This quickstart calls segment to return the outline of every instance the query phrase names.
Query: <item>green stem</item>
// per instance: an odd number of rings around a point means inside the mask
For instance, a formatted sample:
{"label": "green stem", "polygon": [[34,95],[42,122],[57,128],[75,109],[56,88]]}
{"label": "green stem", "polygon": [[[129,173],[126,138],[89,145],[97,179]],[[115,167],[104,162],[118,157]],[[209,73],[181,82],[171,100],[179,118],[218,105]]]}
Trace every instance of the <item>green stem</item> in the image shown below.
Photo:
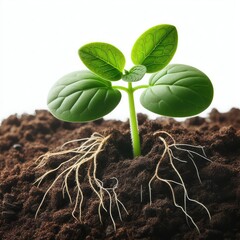
{"label": "green stem", "polygon": [[134,157],[140,156],[141,155],[140,140],[138,128],[137,115],[136,115],[134,99],[133,94],[134,90],[132,86],[132,83],[128,83],[128,92],[127,90],[129,103],[130,117],[130,126],[132,142],[133,149],[133,153]]}
{"label": "green stem", "polygon": [[121,86],[112,86],[112,88],[122,90],[128,93],[128,88]]}
{"label": "green stem", "polygon": [[150,87],[148,86],[150,85],[139,85],[141,86],[137,86],[133,88],[133,91],[135,91],[139,89],[146,88]]}

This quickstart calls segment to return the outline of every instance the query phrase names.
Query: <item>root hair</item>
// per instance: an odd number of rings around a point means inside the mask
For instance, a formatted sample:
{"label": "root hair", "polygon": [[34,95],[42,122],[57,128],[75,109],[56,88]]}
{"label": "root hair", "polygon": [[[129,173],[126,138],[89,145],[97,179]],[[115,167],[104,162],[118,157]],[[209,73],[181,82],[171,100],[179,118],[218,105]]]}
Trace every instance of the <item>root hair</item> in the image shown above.
{"label": "root hair", "polygon": [[[166,183],[169,187],[171,191],[173,202],[176,207],[181,209],[185,216],[188,224],[189,219],[194,226],[200,234],[200,231],[196,223],[193,218],[188,212],[187,207],[187,203],[190,202],[196,203],[196,204],[201,206],[206,212],[211,221],[211,216],[209,210],[205,205],[198,201],[189,197],[189,195],[186,186],[182,177],[175,165],[174,160],[175,160],[181,163],[187,163],[186,159],[181,159],[175,156],[173,152],[173,149],[180,151],[186,152],[188,157],[194,166],[199,181],[201,184],[201,179],[199,173],[198,168],[195,162],[195,158],[198,157],[207,161],[211,162],[211,160],[207,158],[203,146],[196,146],[188,144],[177,144],[174,138],[167,132],[163,131],[159,131],[154,133],[154,135],[158,135],[159,138],[164,145],[164,149],[162,154],[157,164],[154,175],[153,175],[148,184],[149,191],[150,205],[152,204],[152,193],[151,189],[152,189],[151,185],[154,179],[158,179],[158,180]],[[162,162],[167,156],[171,167],[177,176],[178,181],[170,179],[163,178],[159,176],[159,169]],[[183,206],[177,203],[173,185],[177,185],[182,187],[183,191]],[[164,135],[170,138],[172,143],[170,145],[163,136]],[[196,152],[198,151],[200,150],[200,153]]]}
{"label": "root hair", "polygon": [[[116,181],[113,187],[106,188],[101,180],[97,178],[97,157],[100,152],[103,151],[103,147],[107,140],[109,139],[110,135],[106,137],[98,133],[93,133],[90,138],[85,138],[69,141],[63,144],[61,148],[63,149],[72,143],[79,143],[78,147],[51,153],[50,151],[36,159],[37,164],[36,169],[43,168],[48,163],[50,158],[56,156],[64,156],[68,154],[73,154],[74,156],[67,159],[56,167],[46,172],[35,181],[35,184],[39,187],[43,180],[50,174],[54,172],[61,171],[47,189],[36,212],[35,217],[36,218],[45,200],[47,195],[60,178],[63,178],[61,185],[63,197],[68,196],[70,203],[75,203],[72,211],[72,215],[77,221],[82,221],[82,207],[84,199],[84,195],[81,187],[80,174],[80,170],[84,165],[88,164],[87,169],[87,177],[89,185],[99,200],[98,211],[99,218],[102,224],[102,218],[101,209],[105,210],[109,214],[115,230],[116,232],[116,224],[112,213],[113,203],[116,205],[120,220],[122,221],[121,208],[128,214],[128,213],[124,205],[118,198],[116,191],[118,187],[118,179],[114,177],[112,180]],[[74,201],[69,188],[68,182],[70,174],[74,174],[74,178],[76,185],[76,195]],[[109,205],[108,210],[106,206],[106,199],[108,199]]]}

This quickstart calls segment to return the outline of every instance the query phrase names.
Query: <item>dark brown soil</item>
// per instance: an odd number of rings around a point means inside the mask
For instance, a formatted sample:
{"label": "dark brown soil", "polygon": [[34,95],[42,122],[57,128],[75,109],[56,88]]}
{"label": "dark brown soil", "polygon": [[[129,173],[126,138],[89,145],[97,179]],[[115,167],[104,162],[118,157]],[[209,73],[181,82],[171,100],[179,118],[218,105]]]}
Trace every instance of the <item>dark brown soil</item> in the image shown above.
{"label": "dark brown soil", "polygon": [[[189,119],[181,123],[171,119],[159,118],[155,120],[148,120],[145,115],[138,115],[142,147],[142,156],[132,159],[131,144],[128,122],[99,120],[91,123],[79,124],[65,123],[57,120],[45,111],[36,111],[36,115],[11,116],[2,122],[0,130],[0,239],[4,240],[27,239],[63,240],[119,239],[150,239],[154,240],[187,239],[197,239],[220,240],[240,239],[240,180],[239,176],[240,164],[240,110],[233,109],[226,113],[220,113],[214,108],[207,119],[197,117]],[[35,161],[40,155],[49,151],[54,151],[65,142],[76,138],[89,137],[94,131],[105,135],[111,133],[111,137],[106,144],[104,150],[98,155],[97,176],[106,184],[111,184],[111,178],[116,177],[119,181],[117,192],[119,199],[123,202],[130,215],[123,213],[123,223],[119,218],[115,206],[113,206],[113,214],[118,228],[115,232],[109,215],[102,211],[103,224],[101,224],[97,213],[98,205],[96,194],[92,191],[84,177],[82,186],[85,197],[83,205],[83,222],[76,221],[71,214],[74,205],[70,203],[67,197],[63,198],[61,192],[61,182],[57,183],[54,189],[48,194],[37,218],[33,217],[49,184],[54,180],[55,175],[51,175],[38,187],[32,183],[45,171],[49,170],[64,159],[53,158],[43,169],[35,169]],[[194,166],[190,162],[186,163],[176,162],[177,167],[184,179],[189,192],[189,196],[205,204],[213,217],[210,222],[204,209],[194,203],[188,204],[188,212],[195,220],[202,234],[199,234],[192,224],[188,224],[182,211],[173,205],[172,196],[167,184],[155,180],[152,185],[152,206],[149,202],[148,182],[153,175],[158,161],[163,150],[163,144],[153,133],[159,130],[168,131],[178,142],[205,146],[206,155],[213,161],[209,163],[203,159],[195,159],[203,184],[199,183]],[[174,179],[174,175],[167,158],[163,163],[159,173],[161,177]],[[182,202],[182,192],[178,185],[174,187],[178,201]],[[74,192],[74,180],[71,181],[70,191]],[[141,199],[141,185],[142,187],[142,202]]]}

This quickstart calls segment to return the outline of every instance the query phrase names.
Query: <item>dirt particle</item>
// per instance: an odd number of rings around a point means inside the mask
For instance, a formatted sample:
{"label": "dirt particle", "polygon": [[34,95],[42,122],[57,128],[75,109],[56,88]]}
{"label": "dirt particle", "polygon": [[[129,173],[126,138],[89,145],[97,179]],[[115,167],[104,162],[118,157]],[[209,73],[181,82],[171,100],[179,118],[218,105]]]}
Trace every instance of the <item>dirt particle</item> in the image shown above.
{"label": "dirt particle", "polygon": [[67,209],[62,209],[64,210],[60,210],[54,213],[53,215],[53,219],[56,223],[61,224],[69,222],[71,220],[72,216],[71,212]]}
{"label": "dirt particle", "polygon": [[208,179],[211,178],[212,180],[213,181],[219,183],[225,183],[230,180],[229,179],[235,175],[235,173],[233,169],[229,166],[228,165],[215,162],[213,162],[210,164],[202,170],[202,174],[204,174]]}
{"label": "dirt particle", "polygon": [[16,144],[15,145],[14,143],[13,148],[19,151],[23,150],[22,149],[22,145],[18,143]]}
{"label": "dirt particle", "polygon": [[4,193],[8,193],[10,192],[12,187],[15,186],[16,186],[17,182],[18,182],[18,178],[15,176],[9,176],[8,178],[1,182],[0,183],[0,190]]}

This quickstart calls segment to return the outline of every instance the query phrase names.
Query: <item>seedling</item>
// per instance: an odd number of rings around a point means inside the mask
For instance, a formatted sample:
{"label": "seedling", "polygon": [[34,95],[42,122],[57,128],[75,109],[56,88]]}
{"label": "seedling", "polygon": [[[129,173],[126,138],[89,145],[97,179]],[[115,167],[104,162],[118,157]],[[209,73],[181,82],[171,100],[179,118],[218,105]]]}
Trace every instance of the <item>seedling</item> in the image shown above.
{"label": "seedling", "polygon": [[[48,106],[52,114],[61,120],[72,122],[85,122],[95,120],[104,116],[112,111],[120,103],[122,90],[128,94],[130,127],[134,157],[141,155],[140,140],[134,100],[134,92],[140,89],[144,89],[140,98],[141,104],[148,110],[161,115],[173,117],[185,117],[195,115],[206,109],[211,103],[213,96],[213,86],[208,77],[201,71],[191,66],[180,64],[168,64],[174,56],[177,47],[178,37],[176,28],[171,25],[163,24],[150,28],[139,37],[133,46],[131,56],[134,66],[129,70],[125,70],[125,57],[119,49],[107,43],[99,42],[90,43],[83,46],[78,51],[80,58],[89,70],[73,72],[60,79],[50,90],[48,98]],[[60,171],[60,172],[45,193],[36,214],[37,215],[47,194],[58,180],[62,179],[62,193],[67,195],[71,203],[73,198],[68,187],[69,176],[74,173],[76,186],[75,203],[72,213],[73,217],[81,220],[83,199],[83,192],[81,187],[80,172],[82,165],[86,165],[88,183],[97,196],[99,201],[98,215],[102,222],[101,208],[108,212],[115,228],[116,226],[112,213],[113,203],[114,202],[121,220],[121,208],[127,213],[126,209],[117,196],[118,178],[113,178],[115,185],[109,188],[105,187],[103,181],[97,178],[97,156],[102,151],[109,136],[105,137],[96,133],[89,138],[73,140],[64,144],[64,146],[74,142],[79,144],[76,148],[43,154],[38,160],[38,168],[44,167],[52,156],[74,154],[73,158],[66,156],[66,160],[53,169],[48,171],[36,180],[39,185],[50,173]],[[203,204],[189,197],[183,180],[173,161],[185,163],[189,162],[174,156],[173,149],[186,152],[195,169],[200,182],[201,181],[195,160],[196,156],[209,161],[205,155],[203,148],[185,144],[177,144],[170,134],[164,131],[155,133],[164,145],[162,156],[156,166],[155,172],[149,183],[150,204],[152,202],[151,183],[155,179],[165,182],[169,187],[172,193],[174,205],[182,210],[186,216],[193,224],[199,230],[193,218],[187,212],[187,201],[199,204],[205,209],[210,217],[209,211]],[[169,159],[170,165],[177,176],[179,181],[159,177],[159,166],[164,159]],[[173,184],[182,187],[184,195],[183,206],[179,205],[176,201]],[[153,73],[150,77],[148,84],[133,86],[136,82],[140,82],[146,73]],[[125,86],[112,84],[121,79],[125,82]],[[168,143],[163,136],[164,133],[173,143]],[[109,209],[104,205],[108,201]],[[78,211],[79,216],[75,217]]]}
{"label": "seedling", "polygon": [[[99,42],[90,43],[81,47],[78,52],[81,60],[91,71],[87,70],[74,72],[67,75],[60,79],[52,88],[49,93],[48,100],[48,106],[52,114],[61,120],[73,122],[85,122],[94,120],[102,117],[111,112],[119,103],[121,99],[121,90],[127,93],[129,102],[130,116],[129,114],[133,153],[134,157],[141,155],[140,140],[134,100],[134,92],[140,89],[145,89],[141,95],[140,100],[141,104],[147,109],[155,113],[166,116],[175,117],[185,117],[195,115],[206,109],[211,103],[213,96],[213,87],[211,82],[205,74],[196,68],[187,65],[177,64],[167,65],[172,59],[177,48],[178,36],[176,28],[171,25],[163,24],[151,28],[142,34],[137,40],[133,46],[131,56],[132,60],[135,65],[129,70],[124,70],[125,62],[125,58],[122,52],[117,48],[107,43]],[[149,84],[140,85],[133,87],[133,83],[140,81],[146,73],[153,73],[149,80]],[[126,82],[127,86],[117,86],[111,84],[121,79]]]}

